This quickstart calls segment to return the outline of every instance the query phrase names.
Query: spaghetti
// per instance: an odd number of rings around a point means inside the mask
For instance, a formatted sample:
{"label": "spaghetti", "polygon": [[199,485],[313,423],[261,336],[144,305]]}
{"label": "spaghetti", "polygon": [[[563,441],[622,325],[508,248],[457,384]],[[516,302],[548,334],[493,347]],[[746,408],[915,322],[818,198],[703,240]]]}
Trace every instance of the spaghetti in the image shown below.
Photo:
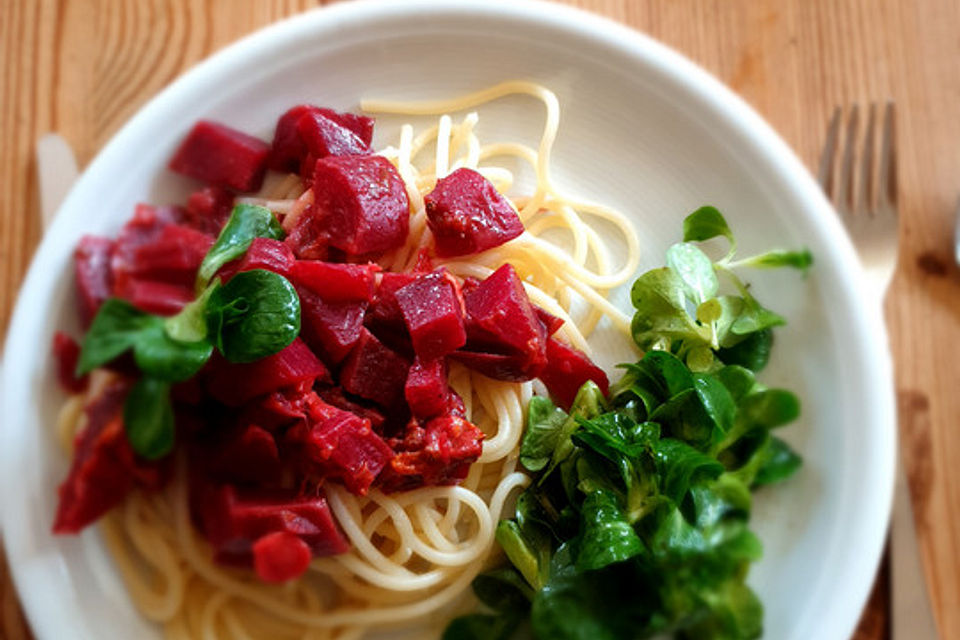
{"label": "spaghetti", "polygon": [[[170,487],[159,493],[136,492],[103,521],[103,533],[135,603],[144,616],[163,625],[167,638],[340,640],[361,637],[373,629],[389,625],[394,633],[400,625],[434,637],[457,610],[469,605],[469,582],[494,559],[494,529],[512,495],[530,480],[516,467],[525,407],[534,392],[534,384],[495,381],[453,363],[449,383],[464,400],[467,418],[484,431],[483,452],[460,486],[429,487],[388,495],[376,489],[359,498],[333,482],[324,486],[325,497],[352,547],[346,554],[314,559],[306,576],[282,586],[263,584],[248,572],[215,565],[206,543],[191,525],[185,476],[181,467]],[[416,134],[411,124],[402,125],[398,143],[379,152],[396,166],[405,183],[412,209],[408,242],[379,261],[385,270],[409,270],[430,240],[423,198],[440,178],[461,167],[475,168],[505,194],[515,186],[513,171],[489,160],[509,157],[531,166],[537,178],[532,195],[511,198],[527,230],[519,238],[476,256],[435,262],[460,278],[484,278],[505,262],[514,265],[532,301],[565,321],[560,333],[576,348],[588,350],[587,338],[604,315],[619,329],[628,330],[630,318],[605,300],[608,291],[630,279],[639,264],[639,242],[627,218],[614,210],[568,197],[555,187],[550,172],[550,153],[559,127],[559,103],[553,92],[530,82],[508,82],[453,100],[420,103],[362,102],[365,111],[409,115],[441,115],[436,125]],[[547,116],[537,149],[513,141],[482,145],[475,131],[480,116],[470,111],[455,121],[451,115],[515,93],[541,100]],[[285,214],[288,229],[312,198],[294,176],[272,181],[257,198],[243,199]],[[601,236],[584,220],[588,215],[615,225],[626,244],[627,258],[616,271]],[[62,409],[58,433],[65,447],[83,426],[82,398],[73,398]],[[103,380],[95,378],[88,393],[94,393]]]}

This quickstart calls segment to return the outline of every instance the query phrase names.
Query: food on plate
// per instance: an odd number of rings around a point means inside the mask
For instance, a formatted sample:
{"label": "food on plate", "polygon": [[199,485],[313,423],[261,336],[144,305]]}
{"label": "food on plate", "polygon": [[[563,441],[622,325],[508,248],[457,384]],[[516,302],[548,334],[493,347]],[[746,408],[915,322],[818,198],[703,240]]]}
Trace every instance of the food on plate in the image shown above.
{"label": "food on plate", "polygon": [[[544,128],[537,149],[513,141],[483,144],[478,136],[479,114],[447,115],[415,135],[413,124],[402,125],[397,145],[373,151],[374,118],[301,104],[279,115],[271,144],[220,123],[200,120],[184,137],[168,167],[199,182],[183,206],[139,205],[115,238],[83,237],[74,256],[81,343],[60,332],[54,340],[58,377],[71,395],[58,421],[61,441],[74,451],[53,523],[54,533],[75,534],[98,522],[136,605],[171,638],[352,638],[407,627],[445,638],[507,638],[524,623],[540,638],[624,638],[672,632],[683,638],[754,638],[762,631],[762,607],[744,579],[761,546],[748,527],[751,489],[787,478],[801,463],[787,443],[769,432],[800,414],[796,395],[757,382],[782,318],[759,303],[735,271],[746,266],[808,268],[809,252],[777,251],[737,260],[733,235],[719,210],[704,206],[684,220],[683,241],[667,251],[666,264],[632,281],[632,318],[607,299],[608,292],[634,278],[639,262],[637,234],[623,214],[563,195],[553,184],[548,160],[560,120],[557,98],[538,84],[511,81],[459,99],[424,103],[364,102],[364,110],[413,116],[457,113],[513,94],[533,96],[546,108]],[[601,322],[624,335],[624,374],[614,381],[592,360],[586,339]],[[619,265],[589,219],[613,226],[623,243]],[[724,237],[728,253],[714,261],[696,243]],[[525,170],[533,175],[530,195],[515,196]]]}
{"label": "food on plate", "polygon": [[[514,141],[482,145],[472,111],[456,122],[448,115],[415,136],[412,124],[401,127],[398,145],[373,152],[373,118],[305,104],[280,115],[271,145],[221,123],[202,121],[188,131],[169,167],[199,181],[183,206],[139,205],[115,238],[84,237],[74,253],[78,314],[86,330],[79,347],[61,334],[56,345],[62,379],[72,392],[59,421],[61,441],[74,452],[53,525],[57,533],[76,533],[97,520],[132,596],[144,616],[163,624],[168,637],[356,637],[375,627],[409,625],[441,631],[495,550],[494,532],[508,502],[531,478],[516,467],[524,413],[535,388],[566,408],[584,381],[606,388],[607,375],[590,361],[586,338],[602,319],[626,333],[631,319],[606,299],[607,292],[631,279],[639,262],[638,239],[624,215],[565,196],[553,186],[548,160],[560,117],[556,97],[538,85],[515,81],[451,101],[406,105],[366,103],[367,112],[451,114],[515,93],[535,97],[545,105],[546,119],[538,149]],[[586,216],[614,225],[625,246],[619,266]],[[535,176],[529,196],[511,196],[516,178],[527,170]]]}

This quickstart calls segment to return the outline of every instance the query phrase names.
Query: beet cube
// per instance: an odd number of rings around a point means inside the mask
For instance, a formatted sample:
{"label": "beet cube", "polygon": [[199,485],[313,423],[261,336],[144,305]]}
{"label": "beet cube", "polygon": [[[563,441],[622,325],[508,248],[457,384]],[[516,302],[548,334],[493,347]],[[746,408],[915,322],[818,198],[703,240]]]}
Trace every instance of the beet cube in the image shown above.
{"label": "beet cube", "polygon": [[311,105],[297,105],[288,110],[278,119],[270,152],[269,161],[270,168],[282,172],[299,173],[302,161],[308,152],[297,129],[297,123],[301,117],[316,108]]}
{"label": "beet cube", "polygon": [[[180,224],[184,218],[184,212],[176,207],[155,207],[143,204],[138,204],[131,219],[125,224],[118,235],[111,258],[112,284],[114,295],[123,296],[129,287],[127,281],[135,275],[139,265],[137,254],[144,247],[159,241],[167,226]],[[177,284],[193,286],[192,280],[185,271],[164,272],[161,268],[147,279]]]}
{"label": "beet cube", "polygon": [[217,560],[250,566],[253,560],[251,554],[254,543],[264,536],[277,532],[283,532],[296,536],[307,544],[314,556],[324,556],[342,553],[349,549],[349,544],[340,531],[323,496],[299,497],[287,491],[269,491],[241,490],[229,485],[205,487],[199,491],[200,495],[194,504],[203,532],[215,549]]}
{"label": "beet cube", "polygon": [[410,368],[404,390],[406,401],[414,417],[421,419],[431,418],[444,412],[449,406],[450,393],[448,387],[447,366],[442,358],[424,361],[418,357]]}
{"label": "beet cube", "polygon": [[467,313],[467,329],[468,341],[465,350],[456,352],[453,356],[468,366],[494,378],[513,381],[529,380],[537,376],[546,364],[546,337],[544,328],[523,287],[522,283],[511,265],[505,264],[464,296]]}
{"label": "beet cube", "polygon": [[238,413],[246,420],[256,424],[269,431],[274,432],[290,426],[297,422],[303,422],[306,418],[309,403],[315,398],[312,388],[314,381],[309,378],[297,384],[274,391],[262,396],[257,397],[246,403]]}
{"label": "beet cube", "polygon": [[370,422],[352,413],[320,401],[312,404],[309,418],[313,421],[309,427],[291,429],[288,433],[288,438],[303,446],[306,456],[321,476],[340,480],[352,494],[365,495],[376,477],[393,456],[393,452],[383,439],[372,431]]}
{"label": "beet cube", "polygon": [[349,112],[337,112],[328,108],[319,108],[318,113],[336,122],[342,126],[347,128],[360,138],[364,145],[370,146],[372,142],[375,122],[374,118]]}
{"label": "beet cube", "polygon": [[194,282],[198,268],[215,240],[213,236],[186,226],[171,224],[163,227],[156,238],[138,246],[133,251],[133,260],[131,272],[136,277],[190,286]]}
{"label": "beet cube", "polygon": [[305,287],[297,286],[301,307],[301,335],[304,341],[327,363],[332,366],[341,362],[360,339],[366,303],[360,302],[350,302],[328,303]]}
{"label": "beet cube", "polygon": [[321,389],[316,393],[324,402],[354,414],[361,418],[369,421],[373,430],[378,433],[382,432],[386,419],[380,411],[363,403],[362,399],[348,397],[341,387],[334,386]]}
{"label": "beet cube", "polygon": [[275,481],[281,476],[281,466],[278,447],[273,435],[258,425],[250,424],[243,427],[230,430],[219,438],[215,446],[209,448],[208,471],[222,481],[246,483],[261,485]]}
{"label": "beet cube", "polygon": [[329,236],[322,224],[322,216],[311,203],[307,205],[296,219],[286,238],[285,242],[298,259],[313,260],[325,260],[330,256]]}
{"label": "beet cube", "polygon": [[546,359],[531,359],[527,354],[505,354],[474,351],[464,349],[453,352],[450,357],[471,369],[496,380],[515,382],[522,382],[531,380],[539,376],[546,365]]}
{"label": "beet cube", "polygon": [[374,119],[350,113],[339,113],[330,109],[322,108],[311,105],[297,105],[286,112],[280,117],[277,123],[270,156],[270,167],[276,170],[295,173],[300,171],[300,167],[308,152],[298,130],[298,122],[305,114],[318,114],[349,130],[367,147],[371,144],[374,124]]}
{"label": "beet cube", "polygon": [[425,360],[431,360],[442,357],[465,344],[467,338],[463,315],[463,299],[456,281],[447,271],[441,269],[420,277],[395,292],[395,296],[411,338],[416,355]]}
{"label": "beet cube", "polygon": [[604,371],[598,367],[582,352],[551,337],[547,341],[547,365],[539,376],[558,405],[568,410],[580,388],[588,380],[594,381],[606,396],[609,388],[608,378]]}
{"label": "beet cube", "polygon": [[253,563],[254,569],[260,579],[269,583],[281,583],[297,578],[307,571],[311,558],[311,551],[309,546],[298,536],[285,531],[277,531],[261,537],[252,545]]}
{"label": "beet cube", "polygon": [[175,315],[196,298],[192,286],[132,278],[127,278],[121,290],[116,291],[116,295],[126,300],[142,311],[163,316]]}
{"label": "beet cube", "polygon": [[376,334],[380,329],[389,330],[406,330],[402,312],[396,297],[396,291],[414,281],[417,276],[410,273],[400,273],[386,272],[381,275],[380,282],[368,311],[365,322]]}
{"label": "beet cube", "polygon": [[256,191],[260,188],[264,176],[269,147],[265,142],[219,123],[202,120],[196,123],[180,146],[169,164],[171,170],[203,181],[215,186],[229,188],[242,192]]}
{"label": "beet cube", "polygon": [[371,263],[362,265],[358,264],[337,263],[309,260],[299,260],[293,266],[290,273],[295,283],[311,290],[327,302],[368,302],[372,300],[375,288],[375,274],[381,270],[379,266]]}
{"label": "beet cube", "polygon": [[223,266],[216,274],[225,282],[238,273],[258,269],[262,269],[274,272],[287,277],[296,261],[289,247],[283,242],[275,239],[259,237],[254,239],[247,251],[241,258],[232,261]]}
{"label": "beet cube", "polygon": [[87,425],[77,436],[74,443],[74,455],[68,476],[59,487],[59,501],[52,532],[59,534],[77,533],[121,502],[135,483],[150,488],[157,488],[166,477],[158,464],[144,461],[137,457],[127,439],[122,418],[123,406],[131,383],[122,379],[107,383],[85,406]]}
{"label": "beet cube", "polygon": [[385,408],[391,408],[403,401],[405,384],[410,363],[403,357],[383,344],[366,329],[361,329],[360,338],[344,362],[340,375],[340,384],[347,392],[372,401]]}
{"label": "beet cube", "polygon": [[53,354],[56,361],[57,378],[61,388],[70,393],[80,393],[87,388],[89,374],[77,378],[74,374],[81,349],[79,344],[73,338],[58,330],[54,335],[53,344]]}
{"label": "beet cube", "polygon": [[500,245],[522,234],[525,229],[516,211],[506,198],[484,177],[472,169],[460,168],[438,181],[434,189],[424,198],[429,226],[435,238],[437,255],[444,257],[467,255],[487,250]]}
{"label": "beet cube", "polygon": [[402,491],[424,486],[455,484],[464,479],[469,471],[470,464],[477,460],[482,452],[483,432],[463,417],[453,414],[447,414],[429,420],[423,428],[415,420],[410,423],[402,440],[392,440],[391,444],[397,453],[378,478],[378,484],[386,491]]}
{"label": "beet cube", "polygon": [[545,336],[549,337],[558,331],[564,323],[564,320],[551,314],[545,310],[538,306],[534,306],[534,311],[544,330]]}
{"label": "beet cube", "polygon": [[186,205],[185,224],[206,233],[217,236],[228,219],[233,209],[234,197],[230,191],[217,186],[209,186],[196,191],[189,196]]}
{"label": "beet cube", "polygon": [[314,208],[302,214],[297,226],[307,224],[316,225],[327,238],[330,245],[351,255],[361,255],[385,251],[401,246],[407,238],[409,222],[409,203],[404,183],[391,163],[381,156],[331,156],[317,161],[314,173],[313,189],[315,196]]}
{"label": "beet cube", "polygon": [[113,286],[111,264],[115,243],[110,239],[87,235],[82,237],[74,253],[74,272],[80,315],[84,328],[89,325],[102,303],[111,295]]}
{"label": "beet cube", "polygon": [[348,128],[317,110],[303,114],[297,122],[297,131],[308,152],[318,159],[333,156],[366,155],[371,154],[371,149],[361,138]]}
{"label": "beet cube", "polygon": [[229,406],[240,406],[255,397],[308,380],[330,381],[328,370],[301,339],[297,338],[283,350],[260,360],[248,363],[231,363],[215,354],[206,369],[206,383],[208,391],[219,401]]}

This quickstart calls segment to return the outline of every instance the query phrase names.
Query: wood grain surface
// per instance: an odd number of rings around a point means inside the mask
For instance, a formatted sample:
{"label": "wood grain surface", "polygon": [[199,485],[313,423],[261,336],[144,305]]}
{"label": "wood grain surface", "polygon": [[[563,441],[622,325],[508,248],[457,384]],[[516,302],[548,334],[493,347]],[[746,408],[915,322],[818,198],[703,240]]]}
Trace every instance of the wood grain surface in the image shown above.
{"label": "wood grain surface", "polygon": [[[571,2],[632,26],[680,50],[718,76],[757,109],[812,168],[823,143],[828,116],[836,105],[892,98],[897,102],[902,236],[900,262],[886,310],[895,362],[901,426],[925,567],[941,638],[960,638],[960,519],[950,517],[960,504],[960,393],[956,390],[960,357],[960,273],[953,259],[953,212],[960,188],[960,2],[952,0],[579,0]],[[0,0],[0,141],[0,328],[5,331],[18,289],[41,232],[33,148],[40,134],[58,131],[72,144],[82,167],[141,105],[177,76],[215,50],[264,25],[317,5],[303,0]],[[890,635],[885,567],[855,637],[874,640]],[[0,568],[0,630],[6,638],[28,637],[4,568]]]}

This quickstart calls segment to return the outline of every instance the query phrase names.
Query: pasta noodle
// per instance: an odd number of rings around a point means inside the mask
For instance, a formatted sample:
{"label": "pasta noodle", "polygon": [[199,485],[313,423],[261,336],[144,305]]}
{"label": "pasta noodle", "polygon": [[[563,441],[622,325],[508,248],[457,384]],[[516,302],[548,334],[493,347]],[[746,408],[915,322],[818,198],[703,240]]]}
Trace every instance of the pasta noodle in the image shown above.
{"label": "pasta noodle", "polygon": [[[525,407],[534,391],[533,384],[494,381],[453,363],[449,382],[464,400],[468,418],[485,432],[483,452],[460,486],[430,487],[388,495],[374,488],[366,497],[355,497],[338,484],[327,483],[324,493],[352,548],[344,555],[315,559],[302,579],[282,586],[263,584],[248,572],[215,565],[205,542],[191,525],[184,472],[178,472],[172,485],[159,494],[136,492],[103,521],[102,532],[136,605],[146,618],[162,624],[167,638],[339,640],[359,638],[380,626],[401,627],[437,635],[446,619],[470,604],[468,587],[474,576],[495,559],[494,527],[518,490],[530,482],[516,467]],[[513,170],[490,162],[500,158],[532,167],[537,181],[531,194],[513,199],[527,230],[513,241],[474,257],[435,262],[459,277],[485,277],[506,261],[514,265],[532,301],[565,321],[560,334],[575,347],[588,351],[587,337],[604,315],[621,330],[629,326],[629,318],[606,300],[607,291],[629,280],[639,265],[639,242],[628,220],[615,210],[571,198],[555,188],[550,172],[550,152],[559,127],[559,102],[552,92],[531,82],[508,82],[457,99],[422,103],[362,102],[365,112],[440,116],[437,124],[418,133],[410,123],[401,127],[398,143],[379,152],[397,166],[412,204],[408,244],[386,255],[380,263],[387,270],[409,270],[430,242],[423,197],[441,177],[460,167],[475,168],[506,194],[517,182]],[[537,149],[515,142],[482,144],[476,133],[479,114],[469,110],[490,101],[516,94],[534,97],[545,106],[545,123]],[[288,229],[312,198],[295,175],[270,181],[259,197],[243,199],[285,214]],[[591,216],[615,225],[626,244],[627,258],[616,270],[602,238],[585,220]],[[57,434],[66,447],[83,423],[82,398],[76,397],[64,405]]]}

